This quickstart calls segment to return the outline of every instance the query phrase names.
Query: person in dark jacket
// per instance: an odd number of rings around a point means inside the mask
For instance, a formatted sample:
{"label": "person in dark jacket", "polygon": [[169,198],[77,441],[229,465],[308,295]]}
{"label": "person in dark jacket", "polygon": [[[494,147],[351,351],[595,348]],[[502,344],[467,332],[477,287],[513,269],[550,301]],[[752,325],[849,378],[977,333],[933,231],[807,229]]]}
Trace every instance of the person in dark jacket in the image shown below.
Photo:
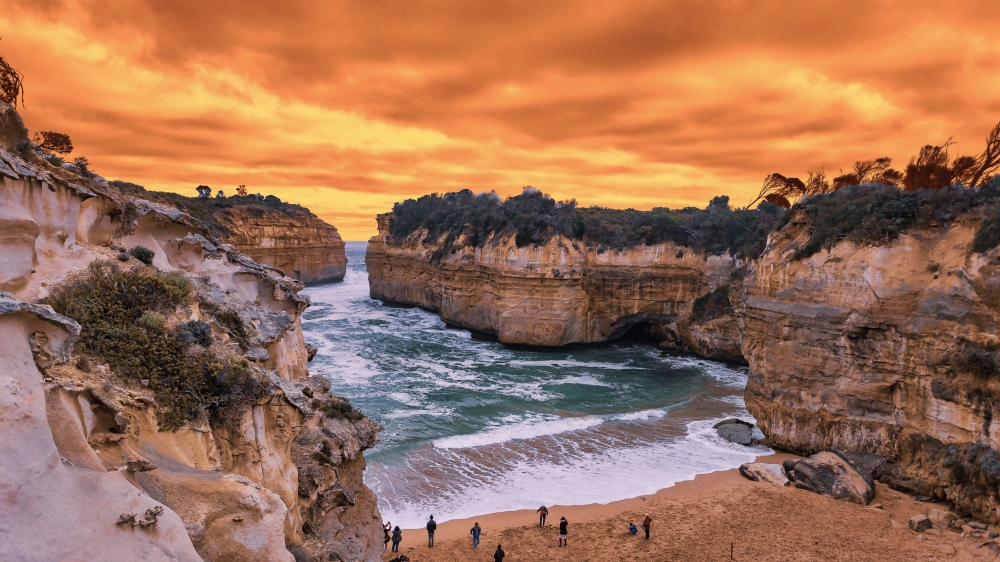
{"label": "person in dark jacket", "polygon": [[437,525],[433,518],[433,515],[431,515],[426,527],[428,534],[428,546],[433,548],[434,544],[434,534]]}
{"label": "person in dark jacket", "polygon": [[505,556],[505,552],[502,549],[501,545],[499,543],[497,549],[495,552],[494,557],[494,561],[497,562],[502,562]]}
{"label": "person in dark jacket", "polygon": [[392,552],[399,553],[399,545],[402,540],[402,535],[400,527],[396,526],[393,530],[391,539],[392,543]]}
{"label": "person in dark jacket", "polygon": [[650,535],[650,528],[652,519],[647,512],[644,520],[642,524],[642,528],[644,529],[645,533],[645,539],[648,540]]}
{"label": "person in dark jacket", "polygon": [[474,552],[478,552],[478,543],[479,545],[482,529],[477,521],[470,530],[470,534],[472,537],[472,541]]}
{"label": "person in dark jacket", "polygon": [[561,517],[559,525],[559,546],[568,546],[567,537],[567,531],[568,523],[565,517]]}
{"label": "person in dark jacket", "polygon": [[391,522],[387,522],[383,527],[384,535],[384,551],[388,549],[388,545],[390,541],[390,532],[392,528]]}

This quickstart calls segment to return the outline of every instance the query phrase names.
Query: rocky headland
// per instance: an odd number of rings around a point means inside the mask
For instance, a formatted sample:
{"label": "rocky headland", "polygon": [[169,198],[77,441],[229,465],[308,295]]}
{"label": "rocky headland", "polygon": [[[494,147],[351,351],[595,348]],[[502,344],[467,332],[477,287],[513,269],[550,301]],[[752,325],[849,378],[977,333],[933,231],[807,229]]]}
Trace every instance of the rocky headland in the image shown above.
{"label": "rocky headland", "polygon": [[[806,198],[786,212],[765,208],[764,216],[710,206],[641,230],[658,216],[590,221],[599,211],[569,209],[561,222],[554,202],[547,223],[523,219],[524,208],[503,216],[469,193],[397,205],[393,213],[379,216],[379,233],[369,244],[367,259],[372,298],[434,310],[449,324],[483,333],[509,344],[548,346],[612,341],[638,329],[665,347],[682,348],[708,358],[746,361],[750,369],[746,403],[771,445],[806,456],[836,449],[843,458],[864,453],[883,459],[851,468],[864,478],[881,480],[893,487],[952,504],[963,515],[997,523],[1000,504],[1000,462],[995,402],[1000,395],[1000,343],[997,339],[1000,226],[997,221],[1000,179],[979,188],[950,187],[907,192],[891,186],[861,185]],[[764,242],[726,240],[726,222],[736,220],[763,233]],[[412,218],[411,211],[422,205],[421,211],[442,211],[425,224]],[[635,233],[615,239],[607,233],[624,225]],[[671,235],[680,227],[687,236]]]}
{"label": "rocky headland", "polygon": [[339,281],[345,277],[347,261],[344,244],[335,226],[327,223],[302,206],[281,201],[273,195],[263,196],[257,194],[199,197],[188,197],[172,193],[148,191],[133,183],[117,181],[114,185],[130,195],[176,208],[191,216],[205,230],[221,242],[230,245],[253,260],[279,270],[286,275],[307,285]]}
{"label": "rocky headland", "polygon": [[[330,391],[324,378],[309,376],[308,362],[315,351],[304,342],[300,319],[310,300],[298,294],[304,284],[271,266],[257,262],[217,237],[201,219],[84,170],[53,165],[34,150],[18,114],[4,105],[0,174],[0,370],[0,558],[7,560],[380,560],[381,521],[374,494],[363,484],[364,450],[375,445],[380,427]],[[245,232],[267,232],[259,223]]]}

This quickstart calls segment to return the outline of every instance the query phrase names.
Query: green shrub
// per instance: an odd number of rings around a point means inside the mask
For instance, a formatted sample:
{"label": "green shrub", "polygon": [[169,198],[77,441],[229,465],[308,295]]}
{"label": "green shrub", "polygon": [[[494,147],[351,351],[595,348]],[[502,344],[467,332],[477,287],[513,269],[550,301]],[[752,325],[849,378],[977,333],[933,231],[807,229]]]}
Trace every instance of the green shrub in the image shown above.
{"label": "green shrub", "polygon": [[210,326],[204,322],[197,320],[193,320],[181,324],[177,326],[178,338],[185,343],[194,343],[206,347],[211,346],[213,340]]}
{"label": "green shrub", "polygon": [[322,401],[320,405],[320,410],[324,412],[328,417],[333,418],[342,417],[352,421],[357,421],[365,418],[364,414],[355,408],[348,400],[336,397],[332,399]]}
{"label": "green shrub", "polygon": [[181,283],[182,275],[143,270],[120,270],[95,261],[90,267],[89,275],[57,288],[45,301],[58,312],[77,320],[82,328],[76,351],[101,359],[123,378],[134,382],[147,381],[156,398],[160,423],[164,429],[175,429],[190,420],[205,408],[209,408],[214,420],[229,421],[239,418],[233,411],[267,392],[267,386],[253,378],[246,363],[233,364],[198,348],[190,348],[178,335],[177,331],[168,329],[164,317],[186,302],[191,292],[190,284]]}
{"label": "green shrub", "polygon": [[480,247],[492,236],[513,236],[516,246],[541,245],[556,235],[582,241],[592,247],[618,249],[641,245],[650,245],[669,241],[713,254],[732,253],[741,257],[756,257],[762,252],[768,235],[782,219],[784,211],[769,203],[762,203],[756,210],[730,210],[726,196],[714,198],[706,209],[688,208],[677,210],[658,208],[649,211],[621,210],[596,207],[578,208],[575,201],[557,202],[533,188],[526,188],[522,194],[502,200],[494,193],[473,194],[469,189],[443,195],[432,194],[394,204],[389,235],[397,243],[421,229],[427,230],[423,243],[440,245],[430,261],[436,262],[462,245]]}
{"label": "green shrub", "polygon": [[980,345],[969,342],[964,342],[961,350],[953,357],[952,364],[956,371],[970,374],[977,379],[984,381],[1000,378],[1000,346],[994,345]]}
{"label": "green shrub", "polygon": [[129,250],[129,253],[138,260],[148,265],[152,265],[155,255],[153,251],[141,245],[137,245]]}
{"label": "green shrub", "polygon": [[[793,206],[793,211],[803,211],[807,214],[809,239],[795,254],[794,259],[805,259],[824,249],[830,249],[842,240],[848,240],[860,245],[883,245],[895,240],[905,230],[919,224],[943,224],[976,206],[995,203],[1000,197],[1000,187],[992,185],[971,189],[958,185],[937,189],[924,189],[908,192],[896,187],[874,184],[845,187],[835,192],[804,198]],[[988,243],[987,234],[981,244]]]}

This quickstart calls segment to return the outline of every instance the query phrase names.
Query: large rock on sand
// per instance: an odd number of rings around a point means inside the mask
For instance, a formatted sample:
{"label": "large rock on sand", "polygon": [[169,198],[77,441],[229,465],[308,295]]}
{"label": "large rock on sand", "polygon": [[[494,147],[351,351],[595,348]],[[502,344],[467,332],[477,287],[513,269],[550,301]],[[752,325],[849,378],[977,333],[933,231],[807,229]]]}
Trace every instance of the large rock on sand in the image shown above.
{"label": "large rock on sand", "polygon": [[719,422],[714,426],[719,436],[729,441],[742,445],[750,445],[752,442],[752,431],[753,425],[742,420],[734,418]]}
{"label": "large rock on sand", "polygon": [[752,481],[765,482],[781,486],[787,486],[789,481],[782,466],[777,464],[759,463],[745,463],[738,468],[741,474]]}
{"label": "large rock on sand", "polygon": [[861,473],[844,458],[835,452],[828,451],[819,453],[795,463],[792,480],[796,487],[831,497],[865,505],[871,502],[875,495],[874,482],[870,476]]}

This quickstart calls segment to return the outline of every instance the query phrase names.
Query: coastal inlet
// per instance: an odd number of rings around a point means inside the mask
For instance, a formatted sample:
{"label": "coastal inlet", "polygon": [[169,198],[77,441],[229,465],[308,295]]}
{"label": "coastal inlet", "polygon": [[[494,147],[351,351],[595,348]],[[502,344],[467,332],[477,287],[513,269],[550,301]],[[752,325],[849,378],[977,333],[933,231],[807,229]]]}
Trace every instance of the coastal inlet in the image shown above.
{"label": "coastal inlet", "polygon": [[348,242],[348,268],[344,283],[307,288],[313,304],[302,317],[306,340],[320,349],[310,370],[331,380],[333,393],[349,398],[359,410],[385,426],[379,445],[367,453],[366,483],[377,493],[383,518],[405,528],[422,527],[430,513],[440,521],[542,505],[604,503],[650,493],[699,474],[736,467],[770,451],[763,447],[743,447],[719,439],[711,425],[729,416],[752,420],[743,405],[746,370],[695,358],[661,356],[660,350],[647,345],[617,344],[550,351],[511,349],[497,343],[474,340],[467,331],[448,328],[436,315],[416,308],[393,308],[370,298],[364,260],[366,243]]}

